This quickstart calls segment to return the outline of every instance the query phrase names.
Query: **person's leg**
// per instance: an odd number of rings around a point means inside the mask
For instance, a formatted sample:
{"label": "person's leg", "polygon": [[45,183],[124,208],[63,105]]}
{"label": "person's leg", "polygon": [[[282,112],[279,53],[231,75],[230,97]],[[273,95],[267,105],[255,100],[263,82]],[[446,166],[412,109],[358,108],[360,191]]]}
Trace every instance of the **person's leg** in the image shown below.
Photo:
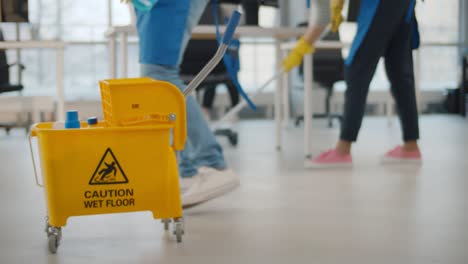
{"label": "person's leg", "polygon": [[[193,95],[186,98],[187,123],[188,140],[184,150],[181,153],[181,160],[179,165],[182,178],[180,185],[181,189],[184,193],[182,197],[182,203],[183,207],[196,205],[224,194],[236,188],[240,182],[238,177],[232,170],[227,170],[221,146],[217,142],[215,137],[203,116],[201,109]],[[198,22],[202,14],[208,0],[198,0],[196,1],[190,1],[191,4],[188,16],[186,28],[183,38],[182,48],[179,55],[179,62],[177,66],[172,67],[157,65],[142,65],[142,69],[143,75],[171,82],[182,90],[186,88],[180,77],[179,70],[179,65],[188,42],[191,36],[191,30]],[[201,166],[205,166],[210,168],[201,168]]]}
{"label": "person's leg", "polygon": [[351,64],[346,66],[345,71],[345,77],[347,89],[345,95],[345,103],[342,123],[341,128],[340,140],[337,145],[336,149],[343,154],[349,153],[351,148],[351,143],[357,140],[358,135],[363,119],[366,106],[367,95],[369,91],[369,87],[380,59],[384,54],[395,28],[396,23],[392,23],[391,18],[392,12],[385,10],[387,1],[383,1],[378,8],[373,22],[365,38],[355,56]]}
{"label": "person's leg", "polygon": [[393,36],[398,29],[398,26],[404,17],[405,11],[405,5],[402,0],[397,1],[385,0],[381,0],[380,4],[375,15],[374,20],[365,38],[356,54],[352,63],[345,68],[345,77],[347,88],[345,95],[345,104],[342,124],[340,138],[336,148],[341,153],[346,154],[350,152],[352,142],[356,141],[362,122],[365,110],[367,95],[369,90],[369,86],[375,72],[378,63],[380,59],[385,53]]}
{"label": "person's leg", "polygon": [[232,81],[228,81],[226,84],[230,97],[231,101],[231,105],[232,107],[236,106],[239,102],[239,92],[236,87]]}
{"label": "person's leg", "polygon": [[[357,140],[358,133],[360,129],[365,110],[368,91],[369,91],[369,86],[380,58],[377,54],[371,55],[365,59],[355,60],[353,64],[345,67],[345,79],[347,87],[345,94],[345,101],[342,121],[341,126],[340,139],[335,147],[337,151],[342,154],[349,154],[351,149],[351,144]],[[378,53],[377,48],[374,53]]]}
{"label": "person's leg", "polygon": [[[226,169],[221,147],[216,141],[214,136],[203,117],[199,106],[193,95],[187,98],[187,121],[188,139],[184,151],[181,152],[181,159],[179,164],[181,180],[180,187],[183,193],[182,200],[183,207],[192,206],[202,203],[222,195],[236,188],[240,183],[239,177],[231,170]],[[142,65],[142,72],[144,76],[148,76],[153,78],[170,82],[174,84],[181,89],[185,87],[184,83],[179,77],[178,68],[156,65]]]}
{"label": "person's leg", "polygon": [[[187,100],[187,104],[188,142],[191,144],[188,144],[185,150],[186,153],[190,153],[190,160],[194,162],[196,166],[206,166],[221,170],[226,168],[226,164],[224,158],[221,147],[217,141],[207,122],[203,116],[202,109],[196,100],[191,96]],[[196,1],[191,1],[191,5],[188,18],[185,33],[184,31],[183,43],[181,51],[179,65],[191,36],[193,28],[197,25],[200,18],[204,11],[209,0],[198,0]]]}
{"label": "person's leg", "polygon": [[411,41],[411,23],[407,23],[406,21],[402,21],[397,32],[394,36],[385,55],[385,66],[387,74],[391,84],[391,90],[397,106],[403,132],[403,139],[404,143],[403,148],[408,151],[414,151],[418,150],[417,141],[419,137],[418,115],[415,91],[415,87]]}
{"label": "person's leg", "polygon": [[[233,171],[227,169],[221,147],[216,140],[206,121],[203,117],[200,107],[192,95],[187,101],[188,143],[185,153],[191,153],[191,160],[198,169],[197,177],[187,178],[185,180],[187,189],[182,196],[182,203],[184,207],[197,205],[224,194],[236,188],[240,183],[239,178]],[[183,47],[181,51],[180,57],[182,60],[185,48],[191,35],[192,28],[197,24],[206,6],[207,0],[199,0],[195,1],[191,1],[191,6],[184,36]]]}

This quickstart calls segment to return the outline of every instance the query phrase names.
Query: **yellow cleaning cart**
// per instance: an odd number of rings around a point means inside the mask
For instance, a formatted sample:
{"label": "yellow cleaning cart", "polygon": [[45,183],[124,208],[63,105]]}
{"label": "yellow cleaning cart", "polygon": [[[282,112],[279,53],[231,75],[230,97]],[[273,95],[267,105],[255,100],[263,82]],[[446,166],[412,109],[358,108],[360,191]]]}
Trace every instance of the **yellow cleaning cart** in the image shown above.
{"label": "yellow cleaning cart", "polygon": [[[89,127],[86,123],[73,123],[80,128],[68,129],[57,129],[52,122],[33,125],[29,139],[37,185],[44,187],[48,212],[46,230],[50,252],[56,253],[62,236],[62,229],[70,216],[77,216],[141,211],[151,211],[155,219],[162,219],[165,229],[169,230],[169,224],[174,220],[174,232],[177,242],[181,242],[184,231],[183,213],[179,188],[176,152],[184,149],[187,133],[185,100],[222,59],[233,36],[241,15],[236,11],[232,16],[226,29],[221,45],[212,59],[192,81],[183,93],[172,84],[147,78],[105,80],[100,82],[102,106],[105,121]],[[32,141],[32,137],[37,137],[43,184],[38,179]]]}
{"label": "yellow cleaning cart", "polygon": [[[32,126],[31,137],[37,137],[48,211],[48,219],[46,227],[50,251],[55,254],[61,238],[61,227],[65,226],[69,216],[76,216],[140,211],[151,211],[155,219],[163,219],[166,231],[169,227],[170,219],[174,220],[174,234],[180,243],[184,232],[176,156],[175,152],[183,149],[186,137],[185,103],[182,93],[172,84],[145,78],[141,79],[110,80],[101,82],[102,100],[106,121],[90,128],[83,122],[80,129],[53,129],[53,123],[42,123]],[[118,112],[127,107],[132,114],[121,115]],[[131,92],[141,96],[130,96]],[[35,181],[39,184],[37,176]]]}

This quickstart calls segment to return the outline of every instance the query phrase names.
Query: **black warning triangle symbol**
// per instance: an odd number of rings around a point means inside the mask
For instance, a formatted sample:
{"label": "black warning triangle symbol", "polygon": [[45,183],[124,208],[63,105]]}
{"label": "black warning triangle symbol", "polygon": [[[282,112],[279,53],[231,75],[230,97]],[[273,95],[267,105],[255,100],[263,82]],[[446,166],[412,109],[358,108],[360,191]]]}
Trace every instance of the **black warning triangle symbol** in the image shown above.
{"label": "black warning triangle symbol", "polygon": [[107,148],[105,152],[91,178],[89,182],[90,185],[115,184],[121,184],[128,183],[128,179],[120,165],[111,149]]}

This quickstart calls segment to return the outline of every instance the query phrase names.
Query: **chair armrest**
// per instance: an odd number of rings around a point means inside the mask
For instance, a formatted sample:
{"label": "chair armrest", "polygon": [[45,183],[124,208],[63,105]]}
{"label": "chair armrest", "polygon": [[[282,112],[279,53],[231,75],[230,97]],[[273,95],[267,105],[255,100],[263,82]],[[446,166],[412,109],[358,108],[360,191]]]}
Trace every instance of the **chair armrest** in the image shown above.
{"label": "chair armrest", "polygon": [[24,64],[16,62],[12,63],[11,63],[4,66],[4,67],[8,67],[9,68],[14,66],[18,66],[22,72],[25,68]]}

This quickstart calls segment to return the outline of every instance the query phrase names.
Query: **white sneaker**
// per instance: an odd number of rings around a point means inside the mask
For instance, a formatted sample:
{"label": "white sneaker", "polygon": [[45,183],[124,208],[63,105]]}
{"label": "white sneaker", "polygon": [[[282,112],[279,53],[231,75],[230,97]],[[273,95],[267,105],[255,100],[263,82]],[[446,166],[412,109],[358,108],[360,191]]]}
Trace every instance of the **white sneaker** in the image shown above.
{"label": "white sneaker", "polygon": [[190,177],[181,177],[179,181],[180,192],[183,194],[185,192],[196,182],[198,177],[199,177],[198,174],[197,175]]}
{"label": "white sneaker", "polygon": [[194,177],[194,182],[182,196],[182,204],[183,208],[191,207],[223,195],[237,188],[240,184],[240,180],[238,176],[231,170],[218,170],[211,168],[203,167],[199,169],[199,173]]}
{"label": "white sneaker", "polygon": [[198,173],[195,175],[191,177],[181,177],[179,180],[180,190],[181,194],[182,194],[188,190],[196,181],[198,181],[197,179],[201,173],[203,173],[208,170],[213,170],[212,168],[201,166],[203,167],[198,168]]}

